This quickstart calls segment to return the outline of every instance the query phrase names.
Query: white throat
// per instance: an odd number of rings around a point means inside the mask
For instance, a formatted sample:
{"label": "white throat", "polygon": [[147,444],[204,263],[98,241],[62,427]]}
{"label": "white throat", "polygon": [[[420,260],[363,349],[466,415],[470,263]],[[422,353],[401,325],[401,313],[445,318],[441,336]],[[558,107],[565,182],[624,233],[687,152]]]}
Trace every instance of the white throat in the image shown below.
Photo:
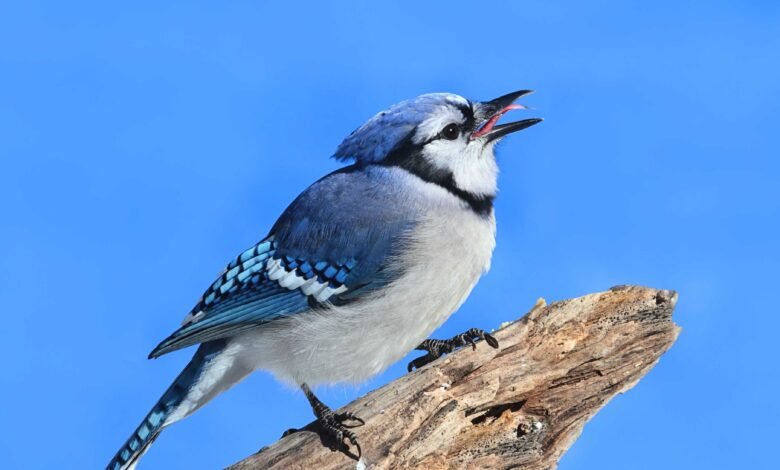
{"label": "white throat", "polygon": [[455,152],[447,146],[429,145],[424,148],[422,156],[438,167],[452,172],[454,184],[461,190],[480,196],[495,196],[497,191],[498,167],[495,160],[494,151],[494,143],[489,143],[483,146],[481,142],[472,142]]}

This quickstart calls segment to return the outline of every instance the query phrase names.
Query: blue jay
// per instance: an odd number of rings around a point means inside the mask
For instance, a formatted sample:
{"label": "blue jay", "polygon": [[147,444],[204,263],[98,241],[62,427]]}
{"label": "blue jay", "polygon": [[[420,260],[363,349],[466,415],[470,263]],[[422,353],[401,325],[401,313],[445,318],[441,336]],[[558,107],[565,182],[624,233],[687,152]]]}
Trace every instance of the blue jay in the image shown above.
{"label": "blue jay", "polygon": [[233,259],[174,332],[149,353],[151,358],[200,343],[197,353],[109,463],[109,470],[132,469],[164,427],[183,419],[258,368],[302,389],[324,433],[341,449],[352,443],[361,454],[357,437],[347,422],[363,423],[352,413],[334,413],[314,395],[310,387],[338,382],[359,382],[379,373],[416,348],[427,353],[409,364],[409,371],[459,347],[483,338],[491,347],[498,347],[497,340],[480,329],[472,329],[450,340],[426,340],[465,300],[482,274],[488,270],[495,241],[494,198],[497,192],[497,168],[493,147],[503,137],[536,124],[541,119],[529,119],[498,125],[499,118],[509,110],[523,108],[514,101],[531,92],[523,89],[486,102],[471,101],[451,93],[426,94],[397,104],[374,116],[340,143],[333,157],[350,164],[320,179],[299,195],[283,213],[265,238]]}

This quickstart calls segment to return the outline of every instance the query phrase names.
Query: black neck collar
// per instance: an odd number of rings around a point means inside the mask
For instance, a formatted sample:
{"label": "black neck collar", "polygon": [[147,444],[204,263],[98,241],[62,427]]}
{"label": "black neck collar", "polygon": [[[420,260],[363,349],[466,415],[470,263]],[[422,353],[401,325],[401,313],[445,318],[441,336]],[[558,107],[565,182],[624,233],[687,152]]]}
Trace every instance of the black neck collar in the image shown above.
{"label": "black neck collar", "polygon": [[466,203],[477,214],[483,217],[487,217],[492,213],[494,196],[488,195],[478,195],[461,189],[456,186],[452,172],[435,167],[422,156],[421,149],[412,143],[411,138],[407,138],[383,160],[377,163],[380,165],[398,167],[418,177],[423,180],[440,186]]}

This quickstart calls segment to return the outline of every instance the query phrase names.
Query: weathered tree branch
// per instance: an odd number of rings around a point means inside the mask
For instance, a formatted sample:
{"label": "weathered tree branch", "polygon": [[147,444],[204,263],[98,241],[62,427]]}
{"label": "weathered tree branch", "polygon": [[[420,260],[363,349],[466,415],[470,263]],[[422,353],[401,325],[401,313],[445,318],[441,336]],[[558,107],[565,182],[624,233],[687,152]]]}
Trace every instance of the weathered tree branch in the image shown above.
{"label": "weathered tree branch", "polygon": [[[465,348],[382,387],[344,407],[362,417],[367,423],[358,430],[364,454],[360,467],[374,469],[417,468],[425,469],[496,468],[554,469],[560,457],[578,437],[585,423],[616,394],[627,391],[656,364],[660,357],[674,342],[680,330],[670,318],[678,296],[675,292],[632,286],[618,286],[607,291],[544,306],[542,301],[524,317],[495,332],[501,347],[496,351],[480,342],[476,351]],[[315,432],[300,432],[289,436],[232,466],[231,470],[264,469],[318,469],[355,468],[356,462],[340,452],[332,452]],[[313,424],[306,429],[317,431]]]}

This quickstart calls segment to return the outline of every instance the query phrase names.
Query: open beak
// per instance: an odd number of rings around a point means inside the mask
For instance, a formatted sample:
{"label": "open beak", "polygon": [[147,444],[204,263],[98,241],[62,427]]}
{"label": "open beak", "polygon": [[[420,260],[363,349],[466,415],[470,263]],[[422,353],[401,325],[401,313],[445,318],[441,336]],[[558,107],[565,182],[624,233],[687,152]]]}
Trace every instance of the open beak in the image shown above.
{"label": "open beak", "polygon": [[481,125],[471,134],[471,140],[482,138],[487,143],[505,136],[511,133],[525,129],[543,121],[539,118],[534,118],[498,125],[496,125],[501,116],[511,110],[516,109],[528,109],[523,106],[513,103],[518,99],[523,96],[533,93],[533,90],[520,90],[500,97],[490,101],[476,103],[475,110],[477,121]]}

